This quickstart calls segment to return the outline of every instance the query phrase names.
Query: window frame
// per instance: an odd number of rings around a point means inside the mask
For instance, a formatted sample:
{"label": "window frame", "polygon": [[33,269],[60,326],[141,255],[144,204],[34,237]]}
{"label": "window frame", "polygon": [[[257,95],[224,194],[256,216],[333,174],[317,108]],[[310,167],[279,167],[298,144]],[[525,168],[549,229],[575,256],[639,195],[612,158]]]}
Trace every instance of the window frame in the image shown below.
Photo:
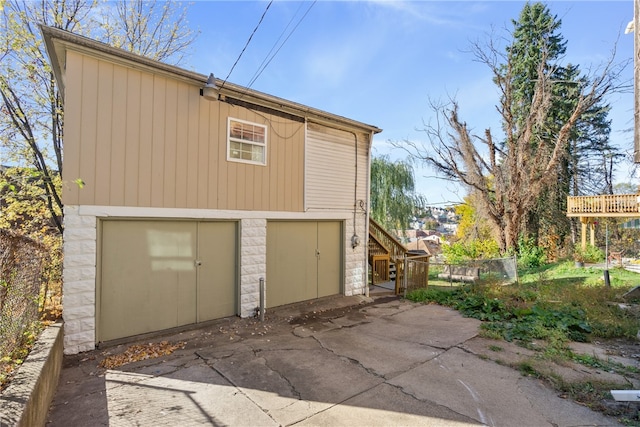
{"label": "window frame", "polygon": [[[261,166],[267,166],[267,147],[268,127],[265,125],[231,117],[228,117],[227,124],[227,161],[243,163]],[[264,130],[264,141],[263,143],[235,137],[232,137],[231,133],[232,127],[232,122],[236,122],[244,125],[248,125],[261,128]],[[234,157],[230,154],[232,153],[231,144],[232,142],[237,142],[263,148],[263,161],[258,161],[245,159]]]}

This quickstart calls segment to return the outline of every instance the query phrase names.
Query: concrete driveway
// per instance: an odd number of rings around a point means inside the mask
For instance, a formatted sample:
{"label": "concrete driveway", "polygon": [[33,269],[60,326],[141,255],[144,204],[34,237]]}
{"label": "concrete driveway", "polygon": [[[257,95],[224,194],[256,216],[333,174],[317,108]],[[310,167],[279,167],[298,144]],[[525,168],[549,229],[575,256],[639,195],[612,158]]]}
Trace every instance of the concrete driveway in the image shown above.
{"label": "concrete driveway", "polygon": [[477,335],[479,321],[461,317],[456,311],[434,305],[422,305],[392,298],[340,297],[300,304],[270,311],[265,324],[253,319],[226,319],[205,327],[143,342],[186,342],[185,347],[169,355],[132,363],[108,371],[97,366],[104,357],[124,351],[126,345],[66,357],[58,390],[48,418],[51,426],[289,426],[380,426],[399,425],[434,426],[479,425],[504,426],[571,426],[618,425],[616,421],[558,396],[535,379],[523,377],[517,371],[476,355],[468,344]]}

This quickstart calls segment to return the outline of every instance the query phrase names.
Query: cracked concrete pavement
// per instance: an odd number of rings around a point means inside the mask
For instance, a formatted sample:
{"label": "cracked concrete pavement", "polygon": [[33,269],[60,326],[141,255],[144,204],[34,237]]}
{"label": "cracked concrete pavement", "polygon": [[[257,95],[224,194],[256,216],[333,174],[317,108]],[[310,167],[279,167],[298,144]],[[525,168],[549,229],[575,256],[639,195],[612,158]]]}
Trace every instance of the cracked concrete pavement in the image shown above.
{"label": "cracked concrete pavement", "polygon": [[423,305],[393,298],[371,300],[360,296],[332,298],[271,310],[265,323],[252,319],[225,319],[201,328],[143,341],[186,342],[186,346],[170,355],[133,363],[109,370],[97,368],[101,359],[125,349],[127,345],[105,348],[73,356],[67,356],[56,395],[49,413],[48,424],[52,426],[187,426],[191,425],[236,426],[377,426],[400,425],[440,426],[475,425],[508,426],[573,426],[618,425],[615,420],[559,397],[537,380],[521,376],[519,372],[478,355],[469,344],[477,336],[479,321],[463,317],[454,310],[435,305]]}

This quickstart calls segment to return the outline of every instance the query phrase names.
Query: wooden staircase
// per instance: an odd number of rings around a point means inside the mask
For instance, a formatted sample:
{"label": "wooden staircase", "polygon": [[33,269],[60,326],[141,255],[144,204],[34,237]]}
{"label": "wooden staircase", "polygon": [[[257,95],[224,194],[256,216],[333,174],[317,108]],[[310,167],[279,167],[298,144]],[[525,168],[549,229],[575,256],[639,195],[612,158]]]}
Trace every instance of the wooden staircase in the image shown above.
{"label": "wooden staircase", "polygon": [[369,218],[369,237],[368,241],[369,257],[369,263],[372,269],[372,285],[391,281],[390,275],[395,266],[395,294],[402,294],[404,266],[404,260],[405,256],[408,252],[407,248],[388,232],[379,224],[374,220]]}

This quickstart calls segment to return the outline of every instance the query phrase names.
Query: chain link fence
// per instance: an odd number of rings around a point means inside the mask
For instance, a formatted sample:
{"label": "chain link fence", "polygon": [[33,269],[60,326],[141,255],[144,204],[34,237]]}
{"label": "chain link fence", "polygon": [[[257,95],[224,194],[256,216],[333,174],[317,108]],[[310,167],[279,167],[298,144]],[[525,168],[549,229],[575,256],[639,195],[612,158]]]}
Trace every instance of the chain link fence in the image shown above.
{"label": "chain link fence", "polygon": [[405,257],[400,287],[405,296],[408,292],[429,286],[455,286],[463,284],[494,284],[505,285],[518,283],[517,260],[515,256],[511,257],[482,260],[472,260],[461,263],[447,263],[439,260],[434,257],[414,256]]}
{"label": "chain link fence", "polygon": [[22,339],[25,332],[33,322],[39,320],[39,296],[43,280],[43,275],[47,260],[47,251],[43,245],[27,237],[0,229],[0,372],[2,372],[4,363],[23,343]]}
{"label": "chain link fence", "polygon": [[431,260],[430,267],[429,281],[431,285],[447,285],[452,286],[465,283],[482,284],[498,284],[502,285],[518,283],[517,263],[517,259],[514,255],[513,257],[489,259],[485,260],[472,260],[461,263],[453,264]]}

